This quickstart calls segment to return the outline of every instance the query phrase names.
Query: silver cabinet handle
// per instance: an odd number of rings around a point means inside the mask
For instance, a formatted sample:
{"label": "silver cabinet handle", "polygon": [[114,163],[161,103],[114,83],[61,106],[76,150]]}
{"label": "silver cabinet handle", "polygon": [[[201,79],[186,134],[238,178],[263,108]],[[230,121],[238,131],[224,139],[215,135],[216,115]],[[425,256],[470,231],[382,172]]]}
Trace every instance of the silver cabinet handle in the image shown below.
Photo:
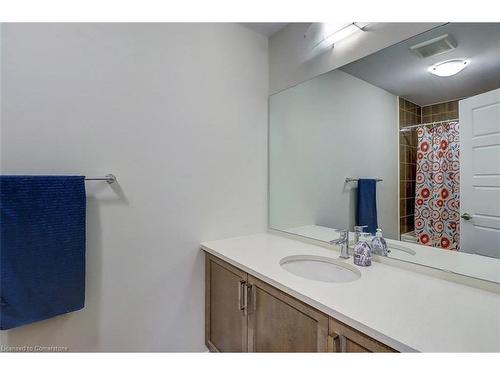
{"label": "silver cabinet handle", "polygon": [[344,335],[340,335],[339,339],[340,339],[341,352],[345,353],[346,351],[347,353],[347,340],[345,336]]}
{"label": "silver cabinet handle", "polygon": [[329,339],[331,340],[331,344],[333,352],[340,352],[344,353],[347,352],[347,340],[345,336],[343,335],[334,333],[333,335],[329,335]]}
{"label": "silver cabinet handle", "polygon": [[257,289],[254,285],[250,284],[247,285],[248,295],[248,307],[247,305],[248,314],[250,314],[256,311],[256,293]]}
{"label": "silver cabinet handle", "polygon": [[469,213],[465,212],[467,213],[462,214],[461,217],[463,219],[468,221],[472,219],[472,217]]}
{"label": "silver cabinet handle", "polygon": [[338,352],[337,341],[339,339],[339,335],[335,334],[333,336],[331,335],[328,336],[328,338],[331,342],[332,351],[334,352]]}
{"label": "silver cabinet handle", "polygon": [[247,315],[248,311],[248,284],[245,282],[243,285],[243,310],[245,315]]}
{"label": "silver cabinet handle", "polygon": [[246,281],[242,280],[238,280],[238,309],[241,310],[245,310],[247,302],[246,301],[247,297],[246,286]]}
{"label": "silver cabinet handle", "polygon": [[252,286],[252,295],[253,311],[256,311],[257,307],[257,290],[256,286]]}

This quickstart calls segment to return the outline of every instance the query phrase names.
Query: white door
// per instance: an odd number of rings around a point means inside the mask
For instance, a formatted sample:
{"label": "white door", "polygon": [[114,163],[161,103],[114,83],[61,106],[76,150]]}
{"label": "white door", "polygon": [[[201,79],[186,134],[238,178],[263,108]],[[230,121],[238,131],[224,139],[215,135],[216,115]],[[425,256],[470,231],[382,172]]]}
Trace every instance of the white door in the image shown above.
{"label": "white door", "polygon": [[500,88],[486,93],[459,101],[460,135],[460,154],[461,218],[461,250],[467,252],[500,258]]}

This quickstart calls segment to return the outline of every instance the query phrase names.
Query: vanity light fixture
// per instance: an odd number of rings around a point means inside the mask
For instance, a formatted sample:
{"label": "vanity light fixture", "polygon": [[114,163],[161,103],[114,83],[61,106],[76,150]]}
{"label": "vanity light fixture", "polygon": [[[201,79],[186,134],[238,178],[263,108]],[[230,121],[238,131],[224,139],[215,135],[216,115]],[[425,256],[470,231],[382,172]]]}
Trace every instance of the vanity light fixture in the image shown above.
{"label": "vanity light fixture", "polygon": [[365,31],[362,29],[368,25],[368,23],[363,23],[354,22],[345,24],[324,23],[324,37],[319,44],[323,47],[329,47],[350,36],[360,31]]}
{"label": "vanity light fixture", "polygon": [[455,60],[450,60],[438,63],[428,68],[429,72],[437,76],[444,77],[448,77],[456,74],[466,68],[470,61],[466,59],[453,59]]}

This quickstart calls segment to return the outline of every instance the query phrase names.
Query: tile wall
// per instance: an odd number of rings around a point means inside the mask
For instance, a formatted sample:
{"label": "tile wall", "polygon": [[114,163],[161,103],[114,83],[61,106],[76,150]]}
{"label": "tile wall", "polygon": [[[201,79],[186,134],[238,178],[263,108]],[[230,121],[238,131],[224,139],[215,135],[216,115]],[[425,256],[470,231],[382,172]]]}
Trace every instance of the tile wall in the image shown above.
{"label": "tile wall", "polygon": [[[414,230],[415,183],[416,167],[416,161],[417,133],[415,128],[411,130],[400,132],[399,138],[400,158],[400,195],[399,199],[400,209],[400,234],[408,233]],[[416,104],[399,97],[399,124],[400,128],[405,126],[414,125],[422,123],[422,108]]]}
{"label": "tile wall", "polygon": [[449,102],[436,104],[422,107],[422,119],[423,123],[438,121],[449,120],[458,118],[458,101],[451,101]]}

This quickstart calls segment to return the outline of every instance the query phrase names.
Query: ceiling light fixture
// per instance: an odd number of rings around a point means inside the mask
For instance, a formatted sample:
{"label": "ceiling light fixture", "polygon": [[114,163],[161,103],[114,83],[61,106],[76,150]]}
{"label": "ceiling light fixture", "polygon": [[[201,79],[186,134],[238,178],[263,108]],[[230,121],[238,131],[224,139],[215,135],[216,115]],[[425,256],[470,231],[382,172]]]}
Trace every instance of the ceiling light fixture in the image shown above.
{"label": "ceiling light fixture", "polygon": [[438,63],[428,68],[429,72],[437,76],[444,77],[448,77],[456,74],[463,70],[469,64],[469,60],[465,59],[453,59],[455,60],[450,60]]}

